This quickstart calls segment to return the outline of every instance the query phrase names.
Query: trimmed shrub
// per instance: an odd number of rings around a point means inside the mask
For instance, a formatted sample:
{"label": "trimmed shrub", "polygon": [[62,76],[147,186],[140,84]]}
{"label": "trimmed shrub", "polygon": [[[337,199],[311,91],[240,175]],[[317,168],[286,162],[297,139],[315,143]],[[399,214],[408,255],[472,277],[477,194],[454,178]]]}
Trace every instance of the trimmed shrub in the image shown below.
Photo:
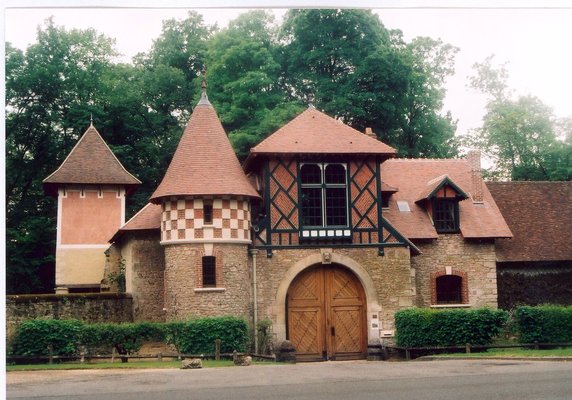
{"label": "trimmed shrub", "polygon": [[564,307],[565,306],[544,305],[535,307],[527,306],[520,307],[514,312],[519,334],[519,341],[522,343],[535,343],[533,342],[547,343],[572,342],[572,306]]}
{"label": "trimmed shrub", "polygon": [[17,355],[30,356],[45,356],[49,355],[49,347],[51,346],[53,355],[65,356],[77,354],[81,336],[81,332],[84,326],[81,321],[75,320],[36,319],[25,321],[17,326],[9,353]]}
{"label": "trimmed shrub", "polygon": [[240,352],[245,351],[249,340],[248,333],[248,325],[244,319],[233,317],[207,317],[189,321],[185,323],[184,331],[179,339],[180,352],[190,354],[215,353],[215,339],[221,339],[221,353],[229,353],[235,350]]}
{"label": "trimmed shrub", "polygon": [[395,315],[396,329],[397,333],[396,340],[398,346],[407,347],[461,346],[468,343],[472,345],[483,345],[490,344],[495,336],[500,333],[508,318],[508,312],[501,310],[495,310],[487,308],[472,310],[457,309],[453,310],[439,310],[411,308],[399,311]]}

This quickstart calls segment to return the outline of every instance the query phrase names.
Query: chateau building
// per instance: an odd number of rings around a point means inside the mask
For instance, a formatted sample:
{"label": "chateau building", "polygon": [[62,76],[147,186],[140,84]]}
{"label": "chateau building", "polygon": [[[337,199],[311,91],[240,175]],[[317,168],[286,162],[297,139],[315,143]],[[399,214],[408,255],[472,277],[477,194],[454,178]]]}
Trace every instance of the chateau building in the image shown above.
{"label": "chateau building", "polygon": [[[133,297],[133,319],[151,321],[183,320],[192,316],[241,315],[252,323],[270,318],[276,342],[288,339],[295,345],[299,359],[311,360],[365,358],[369,347],[394,336],[394,312],[412,306],[439,308],[497,306],[496,239],[513,237],[480,174],[479,153],[471,153],[466,160],[396,159],[396,150],[376,139],[370,132],[362,133],[311,107],[254,147],[241,167],[204,88],[202,98],[194,109],[167,172],[146,206],[123,225],[124,196],[139,182],[120,166],[115,157],[90,165],[93,150],[79,151],[85,146],[103,147],[94,127],[90,127],[60,169],[46,179],[46,188],[59,195],[57,284],[60,291],[84,285],[97,286],[105,277],[104,268],[111,271],[120,263],[126,267],[126,289]],[[80,263],[66,254],[71,250],[85,252]],[[115,166],[112,174],[100,177],[108,162]],[[83,180],[58,176],[69,169]],[[78,165],[70,161],[82,157]]]}

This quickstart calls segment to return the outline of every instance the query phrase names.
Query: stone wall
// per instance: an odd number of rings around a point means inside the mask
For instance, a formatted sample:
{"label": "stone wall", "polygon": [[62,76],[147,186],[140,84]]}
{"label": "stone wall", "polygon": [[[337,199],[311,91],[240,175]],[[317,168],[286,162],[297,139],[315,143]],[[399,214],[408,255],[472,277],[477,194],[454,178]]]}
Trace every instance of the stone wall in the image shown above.
{"label": "stone wall", "polygon": [[[385,248],[385,256],[378,256],[378,248],[354,248],[274,250],[272,258],[266,258],[266,251],[259,252],[256,259],[258,288],[257,297],[258,319],[269,319],[273,321],[273,330],[278,342],[286,338],[286,308],[285,299],[289,285],[299,272],[308,267],[322,262],[323,253],[329,253],[330,261],[349,268],[359,279],[365,289],[367,303],[368,343],[379,343],[379,336],[394,330],[394,312],[413,305],[413,285],[409,250],[404,247]],[[373,330],[374,315],[378,317],[380,324]]]}
{"label": "stone wall", "polygon": [[6,297],[6,326],[7,336],[10,337],[16,326],[23,321],[38,318],[61,319],[77,319],[88,323],[105,322],[111,322],[115,323],[132,321],[132,299],[130,295],[113,293],[91,293],[89,294],[60,294],[38,295],[15,295]]}
{"label": "stone wall", "polygon": [[129,237],[122,246],[121,255],[126,265],[126,286],[127,292],[133,295],[133,320],[138,321],[165,322],[164,301],[164,272],[165,268],[163,247],[159,243],[160,234],[158,230],[149,232],[137,232],[129,233]]}
{"label": "stone wall", "polygon": [[416,300],[416,305],[420,307],[434,306],[432,302],[432,278],[441,274],[453,273],[466,278],[468,298],[465,305],[476,308],[487,306],[497,308],[497,291],[496,256],[494,242],[490,240],[466,240],[459,234],[440,235],[438,239],[424,242],[415,242],[422,254],[412,258],[412,265],[415,271],[416,289],[417,293]]}
{"label": "stone wall", "polygon": [[[242,244],[217,243],[213,244],[183,243],[165,245],[165,298],[166,320],[184,320],[190,317],[205,316],[242,316],[248,320],[250,316],[251,282],[250,275],[250,265],[247,246]],[[201,280],[196,276],[202,272],[197,266],[201,264],[201,258],[205,255],[213,255],[217,257],[217,282],[216,287],[200,287]]]}

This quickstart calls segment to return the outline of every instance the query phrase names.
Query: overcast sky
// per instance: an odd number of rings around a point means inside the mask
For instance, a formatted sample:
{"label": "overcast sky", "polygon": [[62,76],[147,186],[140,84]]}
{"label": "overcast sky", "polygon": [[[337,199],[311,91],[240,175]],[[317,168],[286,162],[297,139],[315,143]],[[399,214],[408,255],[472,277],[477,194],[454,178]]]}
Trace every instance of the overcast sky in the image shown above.
{"label": "overcast sky", "polygon": [[[552,108],[559,117],[572,116],[572,10],[570,1],[542,3],[528,0],[519,3],[526,5],[545,4],[561,6],[558,8],[459,8],[454,6],[469,3],[434,1],[426,4],[439,5],[435,8],[422,8],[410,7],[415,1],[384,1],[392,7],[373,9],[387,28],[402,30],[407,41],[417,36],[437,38],[460,48],[456,61],[456,74],[448,80],[448,91],[444,111],[450,110],[454,118],[459,120],[458,134],[480,125],[484,110],[484,98],[466,86],[474,63],[483,61],[488,55],[495,54],[495,61],[499,63],[508,62],[509,84],[519,94],[534,94]],[[126,8],[104,8],[112,3],[102,0],[90,3],[61,0],[46,1],[7,0],[10,7],[5,9],[5,40],[22,49],[34,42],[37,28],[47,18],[53,15],[55,23],[70,28],[92,28],[116,39],[116,46],[127,61],[138,52],[148,51],[154,39],[160,35],[162,20],[172,18],[184,19],[189,1],[180,0],[170,3],[182,7],[177,9],[133,8],[134,2],[120,2]],[[218,23],[220,28],[245,10],[236,8],[202,8],[197,10],[208,24]],[[71,8],[17,8],[34,3],[71,6]],[[283,3],[272,3],[278,22],[284,14]],[[146,3],[142,0],[136,4],[155,6],[161,2]],[[312,3],[320,6],[337,5],[331,1],[327,3]],[[83,8],[84,5],[103,5],[101,8]],[[216,6],[221,3],[203,1],[200,5],[212,4]],[[354,4],[369,6],[365,1]]]}

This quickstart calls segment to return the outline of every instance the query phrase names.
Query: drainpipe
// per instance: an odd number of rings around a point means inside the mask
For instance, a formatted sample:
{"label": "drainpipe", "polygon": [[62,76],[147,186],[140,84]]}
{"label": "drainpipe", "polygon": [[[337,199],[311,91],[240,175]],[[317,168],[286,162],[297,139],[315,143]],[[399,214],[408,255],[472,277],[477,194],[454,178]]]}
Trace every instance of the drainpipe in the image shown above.
{"label": "drainpipe", "polygon": [[250,249],[249,251],[252,257],[252,283],[253,287],[252,291],[253,311],[254,340],[254,353],[258,355],[258,338],[257,323],[258,319],[257,315],[258,311],[257,300],[257,265],[256,263],[257,259],[258,249]]}

